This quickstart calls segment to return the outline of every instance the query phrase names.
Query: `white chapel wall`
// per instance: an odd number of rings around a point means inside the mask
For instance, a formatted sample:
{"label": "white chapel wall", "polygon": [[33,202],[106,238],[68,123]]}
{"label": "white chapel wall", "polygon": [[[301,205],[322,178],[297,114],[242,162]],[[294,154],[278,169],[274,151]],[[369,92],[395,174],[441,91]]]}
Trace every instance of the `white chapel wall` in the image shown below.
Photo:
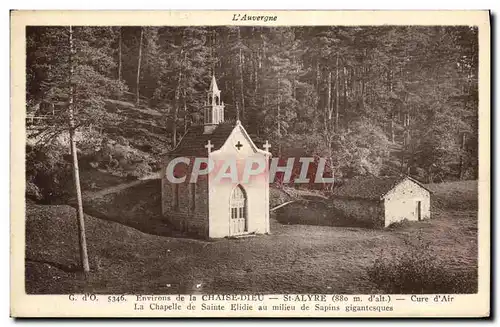
{"label": "white chapel wall", "polygon": [[[227,179],[220,183],[215,183],[211,182],[209,185],[209,214],[210,218],[209,229],[209,236],[213,238],[229,236],[230,220],[230,198],[233,190],[237,185]],[[263,233],[269,232],[268,176],[267,174],[262,174],[259,179],[251,179],[251,183],[241,183],[247,195],[247,202],[248,232]],[[235,129],[226,142],[219,151],[213,152],[210,157],[216,162],[236,157],[236,160],[241,162],[245,159],[253,157],[258,158],[266,158],[262,154],[254,152],[249,141],[245,137],[239,128]],[[239,141],[243,145],[238,152],[234,146]],[[243,174],[243,165],[237,169]]]}

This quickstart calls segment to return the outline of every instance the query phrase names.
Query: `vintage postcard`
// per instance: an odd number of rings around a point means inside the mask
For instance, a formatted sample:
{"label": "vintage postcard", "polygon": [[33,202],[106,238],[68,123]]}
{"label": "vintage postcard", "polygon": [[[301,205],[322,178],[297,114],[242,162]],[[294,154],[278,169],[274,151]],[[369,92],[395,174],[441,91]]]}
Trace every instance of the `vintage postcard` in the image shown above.
{"label": "vintage postcard", "polygon": [[489,317],[490,309],[490,22],[487,11],[15,11],[11,13],[12,154],[11,267],[11,315],[15,317]]}

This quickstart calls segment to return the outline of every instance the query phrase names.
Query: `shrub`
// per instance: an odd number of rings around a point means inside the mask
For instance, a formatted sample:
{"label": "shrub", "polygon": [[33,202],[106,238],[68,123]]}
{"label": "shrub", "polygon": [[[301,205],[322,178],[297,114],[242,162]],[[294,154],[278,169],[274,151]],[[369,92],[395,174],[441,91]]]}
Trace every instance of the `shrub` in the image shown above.
{"label": "shrub", "polygon": [[123,145],[129,141],[121,137],[118,142],[110,139],[105,139],[99,148],[99,150],[85,157],[81,156],[81,161],[88,164],[84,165],[87,167],[106,169],[110,174],[126,177],[126,176],[141,177],[151,173],[152,169],[151,165],[153,158],[147,154],[136,149],[130,145]]}
{"label": "shrub", "polygon": [[102,134],[95,130],[85,129],[78,135],[77,142],[78,149],[84,154],[91,154],[98,150],[102,143],[104,138]]}
{"label": "shrub", "polygon": [[473,293],[477,292],[477,269],[472,269],[465,271],[458,271],[450,268],[450,262],[445,262],[436,256],[430,247],[429,243],[423,242],[420,235],[414,240],[405,241],[405,248],[401,251],[381,255],[368,270],[368,275],[371,281],[377,285],[383,291],[391,294],[412,294],[453,293]]}
{"label": "shrub", "polygon": [[122,136],[118,136],[117,139],[117,143],[124,146],[128,147],[130,144],[129,140]]}
{"label": "shrub", "polygon": [[25,194],[26,192],[26,197],[34,200],[39,201],[43,199],[43,195],[38,186],[32,181],[28,180],[26,183],[26,187]]}
{"label": "shrub", "polygon": [[135,178],[143,177],[152,173],[152,169],[149,163],[145,162],[138,162],[137,164],[131,165],[125,170],[127,174],[132,176]]}
{"label": "shrub", "polygon": [[397,229],[403,229],[411,225],[411,223],[407,218],[391,223],[387,228],[392,230]]}
{"label": "shrub", "polygon": [[57,198],[61,198],[67,196],[66,184],[68,180],[71,180],[71,171],[68,152],[68,148],[66,148],[57,142],[53,143],[44,147],[40,147],[26,146],[26,196],[36,200],[46,202],[50,202]]}

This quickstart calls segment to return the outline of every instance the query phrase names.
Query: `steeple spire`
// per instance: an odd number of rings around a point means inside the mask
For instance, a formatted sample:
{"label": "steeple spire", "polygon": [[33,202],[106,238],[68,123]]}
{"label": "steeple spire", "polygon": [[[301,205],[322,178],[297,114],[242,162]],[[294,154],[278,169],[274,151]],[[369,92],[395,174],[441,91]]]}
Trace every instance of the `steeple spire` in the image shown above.
{"label": "steeple spire", "polygon": [[213,74],[210,86],[210,91],[214,94],[220,95],[220,91],[217,85],[216,78],[215,79],[215,74]]}
{"label": "steeple spire", "polygon": [[204,116],[204,129],[205,133],[211,133],[215,128],[218,124],[224,121],[224,104],[220,97],[221,92],[218,87],[215,76],[213,73],[211,82],[207,94],[207,100],[205,105]]}

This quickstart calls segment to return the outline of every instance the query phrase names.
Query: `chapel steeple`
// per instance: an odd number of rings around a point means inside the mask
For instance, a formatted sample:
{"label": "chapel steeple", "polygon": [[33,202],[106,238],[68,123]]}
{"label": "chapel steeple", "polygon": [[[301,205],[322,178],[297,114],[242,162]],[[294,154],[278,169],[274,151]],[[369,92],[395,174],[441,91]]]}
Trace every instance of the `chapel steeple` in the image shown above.
{"label": "chapel steeple", "polygon": [[207,100],[205,104],[204,113],[204,134],[211,133],[215,129],[218,124],[224,121],[224,102],[220,98],[221,91],[219,89],[217,85],[216,79],[214,74],[211,81],[210,87],[207,93]]}

